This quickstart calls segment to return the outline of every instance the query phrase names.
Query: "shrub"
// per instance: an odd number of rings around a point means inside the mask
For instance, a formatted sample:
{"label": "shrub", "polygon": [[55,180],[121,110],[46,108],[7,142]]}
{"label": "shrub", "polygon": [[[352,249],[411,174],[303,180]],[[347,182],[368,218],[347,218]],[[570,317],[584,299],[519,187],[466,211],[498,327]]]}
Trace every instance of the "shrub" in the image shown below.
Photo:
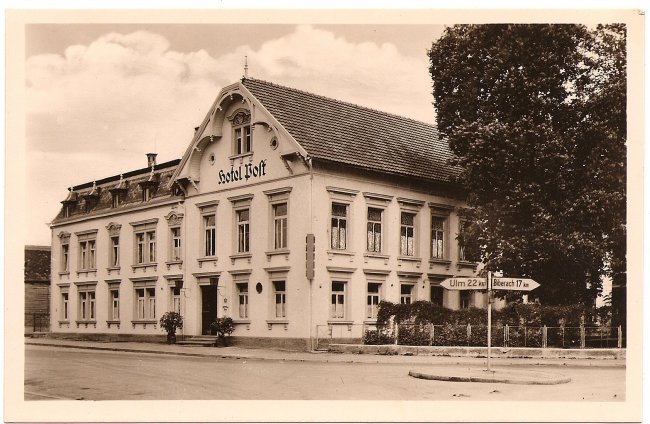
{"label": "shrub", "polygon": [[380,345],[393,344],[393,337],[379,330],[367,330],[364,335],[363,340],[364,345]]}
{"label": "shrub", "polygon": [[211,330],[212,334],[216,334],[219,338],[223,339],[231,334],[234,330],[234,324],[232,318],[228,317],[221,317],[223,318],[218,318],[213,322],[210,325]]}
{"label": "shrub", "polygon": [[167,332],[167,339],[168,343],[175,343],[176,340],[175,335],[177,329],[183,329],[183,317],[179,313],[170,311],[163,314],[160,320],[160,324],[161,328]]}

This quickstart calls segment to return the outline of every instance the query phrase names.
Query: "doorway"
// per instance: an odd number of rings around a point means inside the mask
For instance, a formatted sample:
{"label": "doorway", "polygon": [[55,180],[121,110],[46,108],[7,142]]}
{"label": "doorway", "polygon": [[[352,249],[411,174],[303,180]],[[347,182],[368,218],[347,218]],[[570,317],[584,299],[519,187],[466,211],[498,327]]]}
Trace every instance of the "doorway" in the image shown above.
{"label": "doorway", "polygon": [[217,285],[201,285],[202,307],[202,335],[211,335],[210,325],[217,317]]}

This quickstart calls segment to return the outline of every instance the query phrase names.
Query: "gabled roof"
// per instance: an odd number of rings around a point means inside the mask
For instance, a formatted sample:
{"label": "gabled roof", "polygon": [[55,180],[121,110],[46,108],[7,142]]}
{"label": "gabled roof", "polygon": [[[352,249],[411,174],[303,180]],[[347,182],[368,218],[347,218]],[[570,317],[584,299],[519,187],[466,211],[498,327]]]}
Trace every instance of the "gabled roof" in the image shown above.
{"label": "gabled roof", "polygon": [[459,168],[450,166],[447,162],[453,155],[447,143],[442,140],[435,126],[399,116],[255,79],[245,78],[241,82],[250,92],[309,154],[313,159],[346,164],[370,170],[437,181],[450,182],[460,172]]}

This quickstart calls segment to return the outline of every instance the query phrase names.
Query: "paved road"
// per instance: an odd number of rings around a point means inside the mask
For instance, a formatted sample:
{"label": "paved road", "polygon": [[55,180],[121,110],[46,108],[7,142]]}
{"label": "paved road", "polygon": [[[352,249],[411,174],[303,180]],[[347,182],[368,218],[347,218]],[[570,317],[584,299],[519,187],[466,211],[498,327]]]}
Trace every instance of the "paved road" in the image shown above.
{"label": "paved road", "polygon": [[[26,346],[25,359],[25,400],[61,399],[126,400],[167,399],[258,399],[381,400],[533,400],[610,401],[625,400],[625,369],[620,367],[584,367],[540,366],[532,368],[541,371],[559,373],[570,377],[572,381],[564,385],[540,386],[481,383],[460,383],[420,380],[408,376],[408,370],[422,366],[403,363],[399,364],[292,362],[270,360],[207,358],[121,352],[111,352],[41,346]],[[436,366],[453,367],[460,366],[446,358],[430,358]],[[519,369],[531,369],[530,365],[515,365]]]}

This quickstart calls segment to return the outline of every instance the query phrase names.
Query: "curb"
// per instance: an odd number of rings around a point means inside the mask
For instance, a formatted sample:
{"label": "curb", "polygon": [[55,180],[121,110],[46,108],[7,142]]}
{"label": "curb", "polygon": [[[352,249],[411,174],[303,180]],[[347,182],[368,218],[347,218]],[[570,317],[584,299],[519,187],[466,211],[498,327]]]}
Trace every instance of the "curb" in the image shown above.
{"label": "curb", "polygon": [[[143,349],[129,348],[102,347],[98,346],[83,346],[72,344],[59,344],[35,343],[25,342],[25,345],[42,346],[53,347],[70,348],[90,350],[109,351],[135,353],[141,353],[167,355],[198,357],[210,358],[231,359],[277,360],[269,358],[250,356],[238,355],[206,354],[190,352],[182,352],[164,351]],[[303,361],[305,360],[293,359],[276,359],[282,361]]]}
{"label": "curb", "polygon": [[[543,375],[536,373],[538,378],[535,378],[535,373],[518,373],[519,377],[514,373],[505,373],[501,370],[501,375],[497,376],[497,372],[493,372],[493,376],[488,376],[466,375],[466,376],[447,374],[434,374],[411,370],[409,370],[409,376],[416,378],[428,380],[435,380],[451,382],[497,383],[509,384],[532,385],[555,385],[569,383],[572,378],[558,376],[550,374],[543,374],[548,378],[539,378]],[[478,372],[476,369],[474,372]]]}

